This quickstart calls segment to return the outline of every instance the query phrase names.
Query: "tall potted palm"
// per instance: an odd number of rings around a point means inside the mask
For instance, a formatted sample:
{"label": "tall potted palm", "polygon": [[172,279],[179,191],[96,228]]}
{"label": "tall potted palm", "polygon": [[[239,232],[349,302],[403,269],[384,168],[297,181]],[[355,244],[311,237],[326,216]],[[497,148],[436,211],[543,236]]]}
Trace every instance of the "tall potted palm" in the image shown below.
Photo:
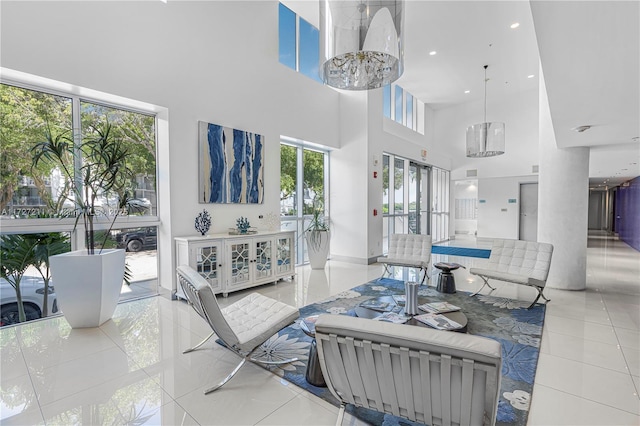
{"label": "tall potted palm", "polygon": [[[86,249],[50,256],[51,273],[60,307],[72,328],[97,327],[112,317],[118,302],[125,270],[125,251],[120,249],[103,249],[115,221],[121,212],[131,210],[134,205],[130,196],[134,173],[128,164],[129,151],[125,142],[117,136],[108,121],[91,127],[78,144],[74,143],[74,137],[67,132],[54,133],[51,128],[47,128],[44,140],[32,147],[32,163],[34,167],[43,162],[53,169],[57,169],[64,179],[64,185],[58,194],[74,206],[64,211],[63,216],[75,217],[75,228],[81,223],[84,229]],[[99,222],[108,230],[102,234],[102,241],[97,241],[95,229]],[[76,169],[72,166],[74,159],[82,162]],[[110,208],[109,200],[116,200]]]}
{"label": "tall potted palm", "polygon": [[324,206],[321,195],[316,195],[313,200],[311,218],[309,224],[305,230],[305,236],[307,244],[307,250],[310,264],[312,269],[324,269],[327,260],[329,249],[330,236],[328,219],[325,217]]}

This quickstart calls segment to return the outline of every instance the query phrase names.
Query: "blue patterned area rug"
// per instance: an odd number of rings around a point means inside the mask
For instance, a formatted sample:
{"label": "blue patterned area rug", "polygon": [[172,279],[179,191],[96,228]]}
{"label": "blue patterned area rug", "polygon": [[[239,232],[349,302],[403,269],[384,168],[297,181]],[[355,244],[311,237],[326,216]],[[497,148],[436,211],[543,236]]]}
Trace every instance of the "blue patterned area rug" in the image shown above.
{"label": "blue patterned area rug", "polygon": [[[503,359],[502,376],[497,421],[497,425],[526,425],[537,364],[546,306],[540,304],[527,311],[529,303],[510,299],[479,295],[472,298],[469,293],[441,294],[432,287],[423,286],[418,294],[433,300],[446,300],[461,307],[468,319],[468,333],[494,339],[501,343]],[[256,357],[274,352],[283,357],[298,357],[300,361],[280,367],[269,367],[272,372],[338,407],[338,402],[326,387],[317,387],[308,383],[305,378],[308,354],[312,339],[300,329],[300,319],[309,316],[324,313],[351,315],[355,316],[354,308],[361,302],[374,297],[404,294],[404,282],[391,279],[384,279],[367,283],[300,309],[301,317],[292,325],[283,329],[262,345],[255,353]],[[408,420],[366,409],[347,406],[347,411],[356,417],[370,424],[389,426],[418,424]]]}

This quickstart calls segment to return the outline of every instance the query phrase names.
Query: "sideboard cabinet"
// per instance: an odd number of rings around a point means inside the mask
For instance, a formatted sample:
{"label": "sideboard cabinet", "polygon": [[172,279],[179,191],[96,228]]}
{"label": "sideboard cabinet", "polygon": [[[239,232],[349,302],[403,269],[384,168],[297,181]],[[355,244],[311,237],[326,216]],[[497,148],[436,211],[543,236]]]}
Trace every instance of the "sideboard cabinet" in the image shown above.
{"label": "sideboard cabinet", "polygon": [[[234,235],[222,234],[214,234],[203,236],[175,237],[176,251],[176,265],[188,264],[208,281],[215,293],[222,293],[225,298],[231,292],[271,282],[275,282],[286,277],[295,277],[295,268],[294,232],[288,231],[259,231],[259,233]],[[180,287],[176,291],[176,297],[185,298]]]}

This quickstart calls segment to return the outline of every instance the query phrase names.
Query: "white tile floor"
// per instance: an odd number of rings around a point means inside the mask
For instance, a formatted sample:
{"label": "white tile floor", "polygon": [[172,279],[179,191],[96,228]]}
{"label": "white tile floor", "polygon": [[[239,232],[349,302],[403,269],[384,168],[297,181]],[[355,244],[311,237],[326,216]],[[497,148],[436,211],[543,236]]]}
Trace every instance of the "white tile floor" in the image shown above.
{"label": "white tile floor", "polygon": [[[58,424],[112,424],[323,425],[335,424],[336,408],[250,363],[220,391],[206,396],[201,391],[228,373],[236,361],[234,355],[211,341],[194,353],[182,355],[182,350],[198,342],[210,332],[186,304],[160,296],[120,304],[114,319],[95,329],[71,330],[64,319],[59,317],[0,330],[0,424],[5,425]],[[552,300],[548,307],[529,421],[529,425],[640,425],[640,254],[619,241],[603,238],[590,238],[588,252],[588,289],[582,292],[546,291]],[[330,262],[324,271],[313,271],[306,267],[298,268],[296,280],[257,288],[261,293],[299,307],[373,279],[379,275],[382,267]],[[532,300],[536,290],[502,283],[494,294]],[[480,284],[464,270],[457,270],[456,279],[458,289],[478,289]],[[482,263],[480,259],[453,257],[447,259],[469,266]],[[247,293],[238,293],[221,300],[221,304],[231,303]],[[456,245],[470,246],[476,242],[454,241]],[[358,424],[354,419],[347,417],[344,424]],[[433,261],[446,260],[445,256],[434,256]]]}

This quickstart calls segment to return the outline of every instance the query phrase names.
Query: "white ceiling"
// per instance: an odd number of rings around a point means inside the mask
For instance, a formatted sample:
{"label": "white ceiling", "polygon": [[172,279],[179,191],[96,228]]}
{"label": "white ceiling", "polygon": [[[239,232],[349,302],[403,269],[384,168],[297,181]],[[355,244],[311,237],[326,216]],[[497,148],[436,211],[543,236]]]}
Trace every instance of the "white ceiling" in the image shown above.
{"label": "white ceiling", "polygon": [[[537,90],[540,61],[543,68],[557,144],[560,148],[591,146],[590,175],[592,186],[608,178],[607,185],[615,185],[640,175],[640,142],[632,138],[640,136],[640,1],[634,1],[488,1],[446,1],[406,0],[404,31],[405,72],[397,82],[415,96],[436,109],[482,99],[484,94],[484,65],[488,65],[487,96],[492,103],[520,91]],[[318,1],[282,1],[313,24],[318,25]],[[581,125],[588,125],[592,128],[581,133],[570,130]],[[514,29],[509,28],[515,21],[521,25]]]}

